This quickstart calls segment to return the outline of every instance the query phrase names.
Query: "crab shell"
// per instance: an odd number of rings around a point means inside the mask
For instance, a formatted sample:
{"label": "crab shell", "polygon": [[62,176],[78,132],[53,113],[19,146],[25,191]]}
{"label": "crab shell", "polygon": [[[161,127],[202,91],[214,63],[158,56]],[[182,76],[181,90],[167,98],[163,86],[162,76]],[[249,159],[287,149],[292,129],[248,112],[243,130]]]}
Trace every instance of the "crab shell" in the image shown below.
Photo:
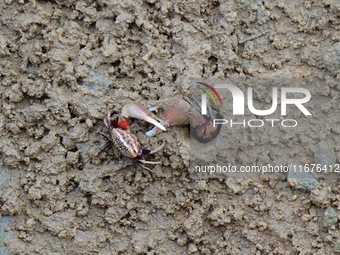
{"label": "crab shell", "polygon": [[141,155],[142,153],[142,149],[135,136],[128,131],[127,130],[123,130],[119,128],[111,128],[111,137],[115,148],[117,148],[120,153],[124,156],[132,159],[137,157]]}

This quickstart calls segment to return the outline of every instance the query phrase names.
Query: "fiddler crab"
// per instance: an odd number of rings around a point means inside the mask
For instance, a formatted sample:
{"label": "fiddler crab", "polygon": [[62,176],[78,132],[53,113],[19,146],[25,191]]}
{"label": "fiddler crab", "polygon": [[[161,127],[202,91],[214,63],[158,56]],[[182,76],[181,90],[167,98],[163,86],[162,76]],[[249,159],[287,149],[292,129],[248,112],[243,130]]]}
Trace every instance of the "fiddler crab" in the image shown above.
{"label": "fiddler crab", "polygon": [[[198,141],[206,144],[218,135],[221,125],[213,127],[213,118],[219,118],[220,114],[217,110],[212,108],[208,104],[208,114],[203,116],[200,112],[200,108],[197,101],[193,101],[187,98],[178,97],[164,100],[159,100],[157,104],[149,108],[148,110],[139,104],[133,102],[128,104],[123,107],[118,114],[111,115],[109,111],[104,120],[104,124],[109,130],[111,135],[110,139],[115,147],[122,156],[132,159],[136,159],[143,168],[150,170],[145,164],[161,164],[161,162],[148,161],[143,159],[143,155],[148,155],[153,154],[159,151],[164,147],[164,143],[154,150],[149,150],[142,148],[136,137],[130,130],[130,118],[134,118],[142,120],[154,125],[153,129],[149,130],[146,134],[148,136],[153,136],[161,132],[166,131],[167,127],[181,125],[189,125],[190,123],[192,137]],[[151,111],[163,110],[163,118],[161,119],[151,112]]]}

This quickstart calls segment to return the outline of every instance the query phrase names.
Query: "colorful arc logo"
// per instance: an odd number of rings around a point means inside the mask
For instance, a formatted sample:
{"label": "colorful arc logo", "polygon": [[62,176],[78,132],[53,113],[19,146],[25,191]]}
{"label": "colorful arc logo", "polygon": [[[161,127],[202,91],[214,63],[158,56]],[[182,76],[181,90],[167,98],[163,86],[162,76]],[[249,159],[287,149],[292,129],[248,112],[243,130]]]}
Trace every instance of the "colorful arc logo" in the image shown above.
{"label": "colorful arc logo", "polygon": [[197,83],[202,85],[206,87],[207,88],[201,88],[201,90],[207,94],[213,101],[216,107],[217,105],[217,101],[215,97],[216,96],[218,100],[220,105],[222,106],[222,101],[220,96],[216,90],[215,88],[208,84],[200,82],[197,82]]}
{"label": "colorful arc logo", "polygon": [[215,106],[217,106],[217,102],[216,97],[218,100],[221,107],[222,105],[222,101],[220,96],[216,90],[215,89],[215,88],[208,84],[200,82],[197,82],[197,83],[206,87],[207,88],[201,88],[201,90],[206,94],[202,94],[202,100],[201,111],[203,115],[205,115],[207,114],[206,109],[207,109],[206,106],[207,102],[206,95],[210,95],[209,96],[212,100],[214,102]]}

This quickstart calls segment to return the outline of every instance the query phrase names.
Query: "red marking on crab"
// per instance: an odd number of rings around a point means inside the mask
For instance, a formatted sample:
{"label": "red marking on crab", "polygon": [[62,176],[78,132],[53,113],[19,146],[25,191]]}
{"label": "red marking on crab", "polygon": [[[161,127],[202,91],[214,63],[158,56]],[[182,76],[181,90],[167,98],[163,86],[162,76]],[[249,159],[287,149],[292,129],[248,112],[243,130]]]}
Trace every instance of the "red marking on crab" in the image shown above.
{"label": "red marking on crab", "polygon": [[122,120],[118,120],[117,125],[122,128],[126,130],[129,128],[129,123],[128,119],[124,118],[120,119]]}

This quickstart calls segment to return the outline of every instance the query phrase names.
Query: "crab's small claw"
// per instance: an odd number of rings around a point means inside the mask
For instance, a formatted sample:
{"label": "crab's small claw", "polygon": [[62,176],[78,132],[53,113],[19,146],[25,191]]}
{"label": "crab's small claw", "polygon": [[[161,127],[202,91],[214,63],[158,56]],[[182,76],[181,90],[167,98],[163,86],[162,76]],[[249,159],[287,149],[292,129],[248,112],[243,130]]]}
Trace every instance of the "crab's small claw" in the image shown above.
{"label": "crab's small claw", "polygon": [[145,109],[145,108],[140,105],[136,103],[131,103],[126,105],[121,109],[121,110],[120,114],[118,118],[118,126],[123,127],[121,128],[127,129],[129,125],[128,120],[130,118],[135,118],[143,120],[147,122],[164,131],[167,129],[160,123],[156,120],[150,116],[152,114]]}
{"label": "crab's small claw", "polygon": [[[160,122],[163,126],[167,127],[173,125],[186,125],[190,123],[190,103],[185,100],[181,98],[176,98],[176,99],[169,101],[163,101],[163,103],[162,108],[166,108],[163,114],[165,119]],[[147,136],[153,136],[157,134],[162,131],[157,127],[155,126],[154,128],[146,133]],[[159,107],[153,106],[148,110],[155,110]]]}

